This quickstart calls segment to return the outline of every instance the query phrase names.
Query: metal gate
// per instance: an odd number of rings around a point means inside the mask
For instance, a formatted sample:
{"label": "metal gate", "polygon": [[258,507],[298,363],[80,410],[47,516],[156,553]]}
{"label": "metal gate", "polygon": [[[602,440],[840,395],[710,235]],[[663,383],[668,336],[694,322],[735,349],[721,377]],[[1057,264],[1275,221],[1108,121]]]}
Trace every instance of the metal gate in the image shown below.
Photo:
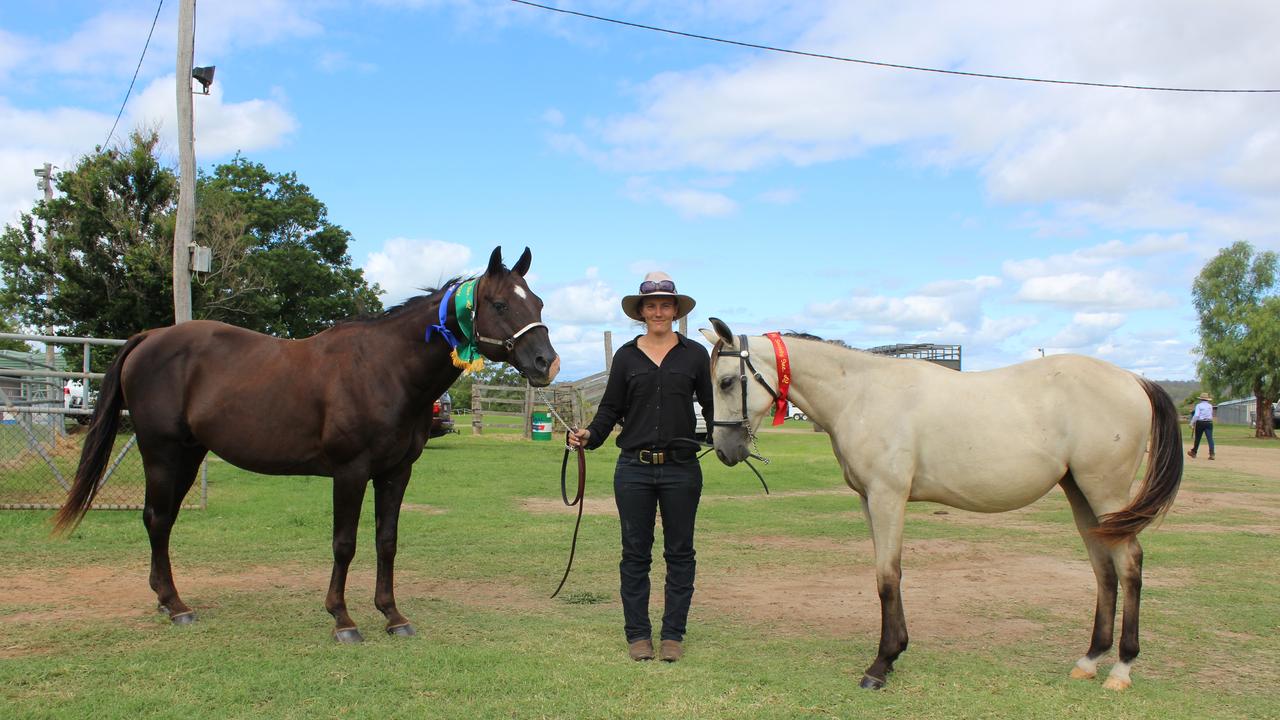
{"label": "metal gate", "polygon": [[[123,340],[0,333],[0,339],[43,342],[48,349],[43,353],[4,352],[0,357],[0,509],[56,509],[62,504],[74,478],[88,424],[103,374],[89,372],[89,347],[93,345],[122,346]],[[110,462],[92,506],[97,509],[140,509],[144,506],[145,478],[130,419],[126,410],[121,422]],[[83,368],[79,371],[68,370],[56,346],[81,345],[84,349]],[[207,462],[201,466],[198,499],[188,495],[183,508],[202,509],[207,505]]]}

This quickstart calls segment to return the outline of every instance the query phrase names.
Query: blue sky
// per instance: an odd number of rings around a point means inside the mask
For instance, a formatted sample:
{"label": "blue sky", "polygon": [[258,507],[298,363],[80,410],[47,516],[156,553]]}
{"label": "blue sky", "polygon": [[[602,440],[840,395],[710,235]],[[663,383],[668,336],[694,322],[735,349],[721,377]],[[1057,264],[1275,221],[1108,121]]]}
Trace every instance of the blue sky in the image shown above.
{"label": "blue sky", "polygon": [[[1280,96],[1155,93],[960,78],[789,56],[620,27],[495,0],[341,1],[221,0],[198,5],[195,64],[218,66],[211,96],[195,98],[198,162],[205,168],[241,153],[275,171],[295,171],[354,238],[350,256],[396,302],[447,276],[478,270],[498,244],[511,262],[526,244],[534,251],[531,286],[542,296],[567,380],[603,369],[602,331],[626,338],[638,331],[617,306],[649,269],[664,269],[697,301],[690,328],[720,316],[738,332],[799,329],[864,347],[901,342],[960,343],[968,371],[1000,367],[1050,352],[1094,355],[1154,378],[1194,378],[1196,326],[1189,285],[1206,260],[1235,240],[1280,250]],[[1270,2],[1085,1],[1064,6],[1038,3],[850,2],[580,0],[553,5],[640,23],[820,53],[958,70],[1116,83],[1273,89],[1280,77],[1280,5]],[[158,2],[66,2],[0,5],[0,221],[11,222],[39,198],[31,170],[48,161],[64,169],[105,141],[142,50]],[[173,82],[178,1],[167,1],[113,143],[139,125],[161,127],[168,161],[176,166]]]}

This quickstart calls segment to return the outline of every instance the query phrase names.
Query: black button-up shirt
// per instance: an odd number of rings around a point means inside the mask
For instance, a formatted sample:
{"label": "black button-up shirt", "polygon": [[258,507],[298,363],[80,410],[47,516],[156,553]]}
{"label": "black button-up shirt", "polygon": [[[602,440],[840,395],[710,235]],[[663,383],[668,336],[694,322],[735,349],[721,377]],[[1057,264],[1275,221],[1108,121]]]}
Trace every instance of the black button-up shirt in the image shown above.
{"label": "black button-up shirt", "polygon": [[605,391],[594,418],[588,427],[591,434],[586,446],[590,450],[601,447],[619,421],[624,423],[616,442],[622,450],[671,447],[672,438],[695,439],[695,419],[693,404],[695,394],[710,429],[713,415],[709,354],[704,346],[677,333],[678,342],[657,366],[637,345],[638,337],[621,346],[614,357]]}

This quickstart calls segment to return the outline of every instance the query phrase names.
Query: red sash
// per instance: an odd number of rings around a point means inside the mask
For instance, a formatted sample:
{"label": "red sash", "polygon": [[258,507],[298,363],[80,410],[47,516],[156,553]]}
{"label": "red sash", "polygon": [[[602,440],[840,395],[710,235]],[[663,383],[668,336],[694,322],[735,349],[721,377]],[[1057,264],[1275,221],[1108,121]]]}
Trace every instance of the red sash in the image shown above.
{"label": "red sash", "polygon": [[777,331],[764,334],[772,343],[775,351],[778,379],[777,398],[772,426],[782,425],[787,416],[788,396],[791,379],[791,368],[785,344]]}

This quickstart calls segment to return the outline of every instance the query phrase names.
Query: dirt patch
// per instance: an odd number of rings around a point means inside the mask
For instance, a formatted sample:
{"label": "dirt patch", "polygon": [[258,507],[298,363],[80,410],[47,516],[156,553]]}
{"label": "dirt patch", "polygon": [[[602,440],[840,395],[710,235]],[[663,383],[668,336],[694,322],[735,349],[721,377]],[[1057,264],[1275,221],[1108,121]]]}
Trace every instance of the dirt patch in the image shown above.
{"label": "dirt patch", "polygon": [[[1000,645],[1041,634],[1044,623],[1025,617],[1027,610],[1065,619],[1089,618],[1095,598],[1095,581],[1088,561],[1001,552],[988,546],[952,540],[919,540],[904,543],[903,597],[911,633],[959,646]],[[717,572],[712,567],[700,577],[697,605],[765,625],[785,633],[820,633],[854,637],[874,636],[879,632],[880,612],[871,560],[871,542],[863,541],[837,547],[846,558],[836,563],[833,572],[818,574],[777,567],[766,571]],[[776,538],[765,537],[752,539],[762,545],[777,545]],[[820,550],[835,542],[814,541]],[[788,537],[782,545],[792,546],[796,541]]]}
{"label": "dirt patch", "polygon": [[[849,488],[838,489],[779,492],[774,492],[770,495],[758,494],[736,496],[722,496],[705,494],[701,497],[700,505],[705,507],[707,504],[728,501],[755,501],[791,497],[834,495],[845,495],[856,497]],[[577,514],[577,506],[566,506],[560,498],[531,497],[520,500],[520,508],[527,512],[540,513]],[[594,499],[585,506],[583,511],[584,515],[617,515],[616,506],[611,499]]]}
{"label": "dirt patch", "polygon": [[412,512],[431,515],[438,515],[448,513],[446,509],[426,504],[404,503],[401,506],[401,512]]}
{"label": "dirt patch", "polygon": [[1274,496],[1234,492],[1203,492],[1180,489],[1170,513],[1177,516],[1195,515],[1199,513],[1226,510],[1241,510],[1259,513],[1271,517],[1280,517],[1280,500]]}
{"label": "dirt patch", "polygon": [[[523,511],[534,513],[549,513],[575,515],[578,511],[577,506],[566,506],[560,498],[526,498],[520,501],[520,506]],[[584,505],[582,511],[584,515],[617,516],[616,505],[610,500],[593,500]]]}
{"label": "dirt patch", "polygon": [[[106,620],[141,628],[153,625],[158,614],[155,595],[148,585],[149,567],[144,563],[115,568],[80,566],[44,572],[30,571],[9,574],[0,593],[0,625],[52,625],[79,620],[98,622]],[[236,573],[211,573],[183,567],[176,577],[183,598],[198,611],[218,607],[219,599],[234,594],[251,594],[275,590],[314,594],[318,607],[329,584],[329,567],[255,566]],[[508,610],[525,610],[552,607],[542,591],[496,581],[421,578],[401,571],[397,585],[398,598],[437,599],[474,606]],[[351,571],[348,581],[348,597],[361,603],[376,581],[373,570]],[[43,654],[46,649],[16,645],[0,645],[0,658]]]}
{"label": "dirt patch", "polygon": [[1258,440],[1259,443],[1268,442],[1269,446],[1265,447],[1222,445],[1217,446],[1214,461],[1207,460],[1207,449],[1202,445],[1199,456],[1194,459],[1189,457],[1185,458],[1186,466],[1201,469],[1210,468],[1231,471],[1263,477],[1280,481],[1280,442]]}

